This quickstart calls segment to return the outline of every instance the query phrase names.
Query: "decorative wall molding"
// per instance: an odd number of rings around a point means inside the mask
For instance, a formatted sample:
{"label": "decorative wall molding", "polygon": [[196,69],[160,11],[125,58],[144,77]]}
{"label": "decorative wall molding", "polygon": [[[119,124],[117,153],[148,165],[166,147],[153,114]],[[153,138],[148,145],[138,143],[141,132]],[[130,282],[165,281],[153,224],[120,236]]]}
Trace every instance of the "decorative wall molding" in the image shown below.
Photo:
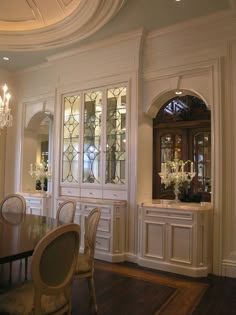
{"label": "decorative wall molding", "polygon": [[[217,59],[204,60],[206,61],[196,63],[179,65],[174,67],[170,67],[159,71],[148,72],[143,74],[143,79],[145,83],[144,92],[145,102],[143,99],[143,111],[148,115],[153,118],[156,116],[157,112],[164,103],[166,101],[171,98],[175,97],[174,92],[176,88],[182,89],[185,94],[185,92],[202,98],[207,104],[210,110],[213,103],[213,70],[217,63]],[[198,84],[203,82],[204,79],[207,83],[207,86],[203,84]],[[194,87],[193,83],[194,79],[198,85]],[[192,78],[191,84],[188,84],[188,79]],[[196,81],[200,79],[199,83]],[[156,108],[155,110],[154,105]]]}
{"label": "decorative wall molding", "polygon": [[[175,24],[158,30],[150,31],[147,37],[149,39],[157,37],[166,36],[170,33],[176,33],[180,34],[183,32],[187,31],[192,31],[192,29],[199,29],[209,31],[209,27],[214,27],[218,26],[222,28],[226,27],[228,23],[230,24],[233,20],[235,23],[235,13],[232,9],[236,9],[236,0],[230,0],[231,2],[231,10],[227,10],[219,13],[212,14],[208,16],[199,17],[195,19],[188,20],[181,23]],[[232,28],[232,30],[232,35],[234,32]]]}
{"label": "decorative wall molding", "polygon": [[[111,49],[116,50],[116,55],[120,56],[120,60],[123,60],[122,51],[119,51],[124,47],[128,45],[129,51],[135,49],[139,50],[141,45],[142,40],[144,35],[144,29],[138,29],[137,30],[120,35],[107,39],[99,41],[95,43],[88,44],[76,49],[72,49],[66,52],[60,53],[47,57],[47,61],[38,65],[22,70],[17,72],[17,76],[26,73],[31,73],[31,72],[43,70],[47,68],[52,67],[60,62],[66,62],[66,59],[77,58],[82,55],[86,55],[89,61],[89,54],[95,54],[100,51],[104,51],[107,56],[111,56]],[[140,60],[137,55],[133,54],[132,56],[136,62],[138,68]]]}
{"label": "decorative wall molding", "polygon": [[236,278],[236,261],[234,260],[228,260],[226,259],[222,261],[222,276],[233,277],[231,278]]}
{"label": "decorative wall molding", "polygon": [[134,31],[114,36],[110,38],[95,42],[90,44],[84,45],[80,47],[66,52],[60,53],[47,57],[47,60],[50,62],[69,57],[80,54],[86,53],[90,51],[99,49],[114,46],[112,45],[117,45],[122,44],[122,42],[128,41],[139,38],[140,38],[140,40],[144,33],[144,29],[140,29],[134,30]]}

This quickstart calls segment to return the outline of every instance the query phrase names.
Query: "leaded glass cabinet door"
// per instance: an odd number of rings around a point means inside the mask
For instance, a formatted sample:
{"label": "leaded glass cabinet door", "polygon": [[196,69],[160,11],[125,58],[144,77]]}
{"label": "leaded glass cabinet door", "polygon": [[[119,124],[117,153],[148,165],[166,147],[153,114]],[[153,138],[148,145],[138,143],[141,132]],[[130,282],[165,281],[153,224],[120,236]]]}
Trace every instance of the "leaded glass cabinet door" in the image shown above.
{"label": "leaded glass cabinet door", "polygon": [[194,161],[196,174],[196,178],[194,180],[194,192],[209,193],[211,192],[211,135],[210,131],[199,131],[194,134],[193,138],[194,152],[193,151],[194,157]]}
{"label": "leaded glass cabinet door", "polygon": [[75,95],[71,96],[64,96],[63,99],[64,106],[63,125],[63,136],[62,153],[63,157],[62,162],[62,183],[67,184],[74,184],[79,182],[79,155],[80,151],[79,147],[80,131],[80,117],[81,99],[80,95]]}
{"label": "leaded glass cabinet door", "polygon": [[124,87],[117,87],[108,89],[106,95],[106,141],[105,145],[106,149],[105,152],[106,156],[105,161],[105,184],[118,185],[124,185],[126,181],[126,126],[127,107],[126,104],[127,92],[127,88],[123,86]]}
{"label": "leaded glass cabinet door", "polygon": [[102,91],[93,91],[84,94],[84,100],[83,123],[83,152],[82,175],[82,182],[88,184],[101,184],[101,141],[102,119]]}

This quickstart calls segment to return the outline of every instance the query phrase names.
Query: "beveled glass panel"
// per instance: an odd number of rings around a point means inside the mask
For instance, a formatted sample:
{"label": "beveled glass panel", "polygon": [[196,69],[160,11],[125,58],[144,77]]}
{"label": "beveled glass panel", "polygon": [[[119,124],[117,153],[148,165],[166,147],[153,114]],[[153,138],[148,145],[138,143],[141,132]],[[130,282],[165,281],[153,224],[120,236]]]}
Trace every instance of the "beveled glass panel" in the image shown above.
{"label": "beveled glass panel", "polygon": [[86,93],[84,97],[84,117],[83,156],[83,183],[95,183],[99,184],[101,180],[100,168],[101,144],[101,123],[102,105],[102,91],[93,91],[95,92]]}
{"label": "beveled glass panel", "polygon": [[177,134],[177,135],[170,134],[166,134],[161,137],[161,163],[169,160],[173,160],[175,158],[181,159],[182,157],[182,149],[181,151],[182,143],[182,136]]}
{"label": "beveled glass panel", "polygon": [[127,91],[126,87],[116,87],[118,88],[107,89],[107,101],[106,124],[106,164],[105,183],[118,184],[124,184],[126,179],[126,170],[125,166],[126,162],[126,110],[127,112],[126,101]]}
{"label": "beveled glass panel", "polygon": [[210,192],[211,190],[211,137],[210,132],[199,132],[194,135],[194,160],[197,173],[197,191],[204,192]]}
{"label": "beveled glass panel", "polygon": [[75,96],[70,96],[64,97],[64,111],[63,134],[63,150],[62,173],[62,182],[69,183],[74,183],[78,182],[78,178],[79,174],[78,170],[79,148],[79,130],[80,122],[79,124],[80,106],[80,96],[79,95]]}

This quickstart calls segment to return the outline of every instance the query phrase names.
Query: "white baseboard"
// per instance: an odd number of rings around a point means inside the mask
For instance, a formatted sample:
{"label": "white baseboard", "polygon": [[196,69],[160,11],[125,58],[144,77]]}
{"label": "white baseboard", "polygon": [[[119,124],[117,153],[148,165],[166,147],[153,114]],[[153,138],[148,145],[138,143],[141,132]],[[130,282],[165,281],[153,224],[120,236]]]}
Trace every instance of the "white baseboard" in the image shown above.
{"label": "white baseboard", "polygon": [[234,278],[236,278],[236,261],[234,260],[229,260],[225,259],[227,260],[223,260],[222,265],[222,276]]}

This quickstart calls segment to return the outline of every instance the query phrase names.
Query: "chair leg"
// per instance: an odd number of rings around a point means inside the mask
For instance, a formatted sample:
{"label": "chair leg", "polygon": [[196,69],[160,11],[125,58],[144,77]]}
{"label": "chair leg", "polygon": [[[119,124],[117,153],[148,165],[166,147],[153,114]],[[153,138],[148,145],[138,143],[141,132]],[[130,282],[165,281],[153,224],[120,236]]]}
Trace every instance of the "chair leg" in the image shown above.
{"label": "chair leg", "polygon": [[9,265],[9,284],[13,283],[12,282],[12,262],[10,262]]}
{"label": "chair leg", "polygon": [[89,303],[91,308],[93,307],[94,310],[94,314],[97,314],[98,313],[98,309],[97,305],[96,298],[95,288],[94,279],[93,277],[89,277],[88,279],[89,295],[90,295],[89,298]]}
{"label": "chair leg", "polygon": [[28,257],[26,257],[25,260],[25,280],[27,280],[28,266]]}

